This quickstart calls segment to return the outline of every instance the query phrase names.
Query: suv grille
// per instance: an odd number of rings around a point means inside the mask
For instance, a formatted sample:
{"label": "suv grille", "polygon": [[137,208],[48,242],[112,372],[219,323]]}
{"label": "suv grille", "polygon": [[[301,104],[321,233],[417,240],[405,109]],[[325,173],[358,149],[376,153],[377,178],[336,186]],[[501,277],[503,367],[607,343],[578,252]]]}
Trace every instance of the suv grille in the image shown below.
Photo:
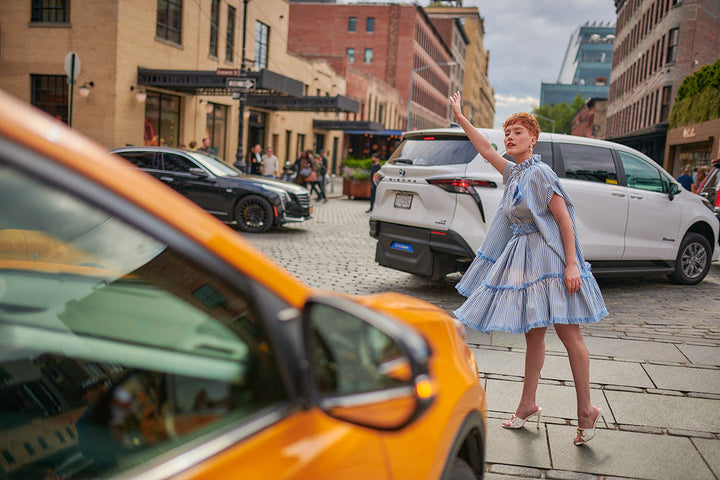
{"label": "suv grille", "polygon": [[291,193],[290,195],[293,202],[287,206],[287,213],[292,216],[307,217],[310,215],[310,193],[296,194]]}

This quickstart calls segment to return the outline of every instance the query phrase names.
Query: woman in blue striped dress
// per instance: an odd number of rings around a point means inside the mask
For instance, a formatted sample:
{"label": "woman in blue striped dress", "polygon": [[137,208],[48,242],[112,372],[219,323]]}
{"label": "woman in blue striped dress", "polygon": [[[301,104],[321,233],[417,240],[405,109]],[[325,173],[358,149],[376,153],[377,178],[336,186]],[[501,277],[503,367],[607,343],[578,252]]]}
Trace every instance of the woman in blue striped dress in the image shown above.
{"label": "woman in blue striped dress", "polygon": [[536,402],[536,392],[545,355],[545,331],[552,324],[567,350],[576,390],[578,426],[574,443],[581,446],[595,436],[595,425],[602,413],[590,401],[589,355],[580,331],[580,324],[596,322],[608,314],[601,293],[581,252],[576,233],[573,205],[552,169],[532,153],[540,133],[536,118],[527,113],[514,114],[507,119],[504,125],[506,151],[516,162],[510,162],[497,152],[483,134],[477,131],[462,113],[460,92],[450,98],[454,116],[480,154],[502,174],[505,186],[502,200],[488,231],[486,239],[473,262],[456,287],[468,299],[454,314],[467,326],[487,333],[494,330],[525,334],[526,343],[525,370],[521,399],[514,414],[502,426],[511,429],[521,428],[533,416],[539,429],[541,409]]}

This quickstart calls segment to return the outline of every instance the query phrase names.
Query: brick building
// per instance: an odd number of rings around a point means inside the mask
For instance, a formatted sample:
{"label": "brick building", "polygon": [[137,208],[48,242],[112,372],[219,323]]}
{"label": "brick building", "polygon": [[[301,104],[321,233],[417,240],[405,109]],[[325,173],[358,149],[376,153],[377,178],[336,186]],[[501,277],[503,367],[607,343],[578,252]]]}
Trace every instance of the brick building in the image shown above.
{"label": "brick building", "polygon": [[678,168],[667,153],[666,144],[669,114],[679,86],[684,78],[701,66],[713,63],[720,55],[720,5],[717,0],[615,0],[617,18],[608,108],[607,135],[609,139],[631,146],[647,154],[671,173],[677,173]]}
{"label": "brick building", "polygon": [[[365,92],[353,90],[349,83],[347,95],[360,101],[361,107],[358,117],[349,116],[349,121],[357,120],[374,121],[400,129],[412,129],[448,125],[450,121],[448,101],[452,76],[460,69],[452,70],[453,53],[422,8],[415,5],[389,4],[332,4],[320,2],[292,2],[290,8],[288,51],[310,59],[324,59],[344,77],[349,68],[378,79],[397,90],[398,97],[391,105],[383,108],[384,116],[377,118],[379,99],[366,97]],[[407,103],[412,84],[412,104],[409,109]],[[411,117],[408,122],[408,111]]]}
{"label": "brick building", "polygon": [[593,138],[602,139],[606,138],[606,123],[607,99],[603,98],[590,98],[574,116],[572,122],[571,135],[581,136],[589,138]]}
{"label": "brick building", "polygon": [[[463,111],[473,125],[486,128],[492,128],[495,114],[494,90],[490,84],[488,76],[489,53],[484,47],[484,20],[480,15],[477,7],[461,7],[429,6],[424,9],[445,41],[454,50],[464,50],[463,53],[454,54],[454,58],[458,65],[453,69],[462,69],[465,74],[458,75],[461,81],[456,88],[451,86],[451,93],[457,90],[463,90]],[[463,46],[461,35],[466,40]]]}
{"label": "brick building", "polygon": [[[8,1],[0,19],[0,88],[49,112],[108,148],[129,144],[160,143],[179,147],[209,136],[218,154],[230,164],[252,144],[272,145],[281,161],[295,160],[298,150],[325,148],[332,161],[342,156],[342,131],[315,128],[315,120],[338,120],[342,112],[356,112],[359,104],[344,96],[346,83],[325,61],[304,59],[287,53],[287,21],[290,9],[287,0],[200,0],[193,2],[158,0],[74,0],[70,2]],[[255,84],[243,103],[226,86],[227,75],[239,74]],[[73,88],[68,88],[64,61],[70,51],[77,54],[79,73]]]}

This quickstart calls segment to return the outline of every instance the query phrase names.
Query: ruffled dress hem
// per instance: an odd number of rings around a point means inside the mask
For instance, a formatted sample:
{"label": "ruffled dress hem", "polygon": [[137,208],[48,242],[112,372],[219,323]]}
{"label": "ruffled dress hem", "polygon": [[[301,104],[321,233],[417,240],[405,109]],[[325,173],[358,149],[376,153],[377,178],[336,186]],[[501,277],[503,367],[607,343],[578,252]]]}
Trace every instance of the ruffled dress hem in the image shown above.
{"label": "ruffled dress hem", "polygon": [[551,326],[555,324],[563,324],[567,325],[576,324],[580,325],[596,323],[609,314],[608,310],[604,309],[595,317],[583,318],[551,318],[545,321],[540,321],[530,324],[524,325],[519,328],[511,328],[507,325],[503,324],[492,324],[484,327],[476,326],[470,322],[461,314],[455,311],[455,315],[464,325],[484,333],[490,333],[493,331],[497,331],[511,333],[525,333],[535,328],[542,328]]}

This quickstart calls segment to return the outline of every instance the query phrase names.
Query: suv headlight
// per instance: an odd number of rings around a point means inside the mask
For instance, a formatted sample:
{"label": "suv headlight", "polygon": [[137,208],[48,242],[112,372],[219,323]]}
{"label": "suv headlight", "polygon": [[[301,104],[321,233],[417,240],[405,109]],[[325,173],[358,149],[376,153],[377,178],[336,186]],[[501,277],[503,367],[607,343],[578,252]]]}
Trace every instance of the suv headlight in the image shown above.
{"label": "suv headlight", "polygon": [[291,198],[289,193],[284,189],[271,186],[263,185],[264,189],[272,192],[277,194],[280,198],[283,207],[291,202]]}

